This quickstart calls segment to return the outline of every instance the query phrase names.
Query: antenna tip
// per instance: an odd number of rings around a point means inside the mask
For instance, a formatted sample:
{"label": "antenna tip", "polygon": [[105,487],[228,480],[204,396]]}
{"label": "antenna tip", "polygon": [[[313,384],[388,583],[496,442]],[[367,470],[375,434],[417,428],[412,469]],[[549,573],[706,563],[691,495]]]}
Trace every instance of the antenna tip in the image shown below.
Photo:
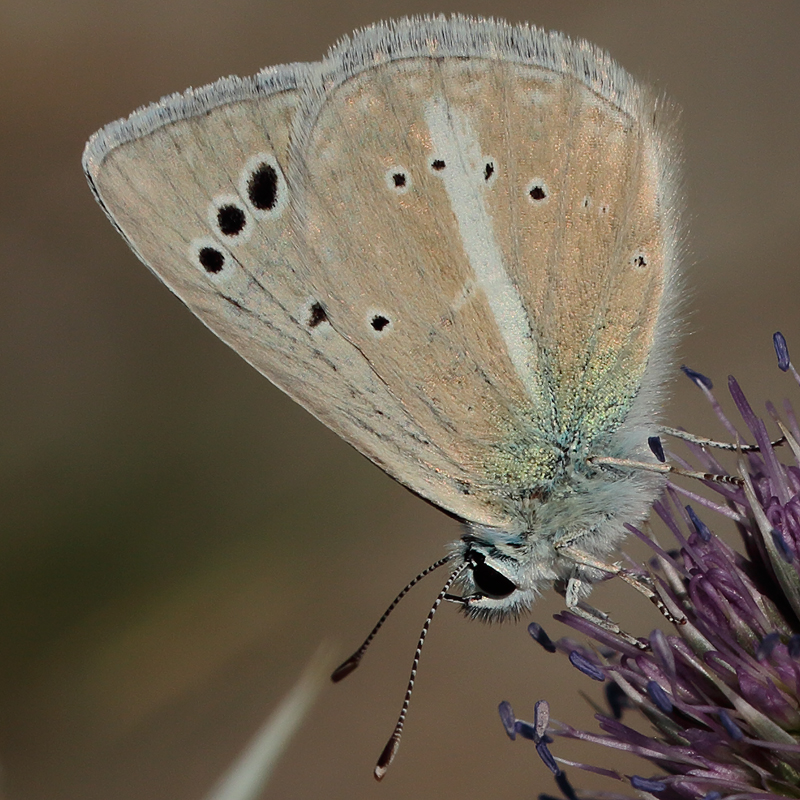
{"label": "antenna tip", "polygon": [[334,671],[331,675],[331,680],[335,683],[340,681],[353,672],[360,665],[360,657],[353,655],[344,662],[338,667]]}
{"label": "antenna tip", "polygon": [[399,746],[399,736],[393,734],[381,754],[374,770],[374,776],[376,780],[380,781],[385,775],[390,765],[394,758]]}

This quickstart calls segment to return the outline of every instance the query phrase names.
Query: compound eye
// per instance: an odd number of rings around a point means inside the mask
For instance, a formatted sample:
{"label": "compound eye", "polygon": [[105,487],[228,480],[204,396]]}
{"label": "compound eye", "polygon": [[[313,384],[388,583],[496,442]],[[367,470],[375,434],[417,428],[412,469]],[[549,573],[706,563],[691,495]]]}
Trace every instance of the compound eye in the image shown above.
{"label": "compound eye", "polygon": [[484,595],[491,598],[500,599],[507,597],[519,588],[501,573],[489,566],[484,562],[479,562],[474,565],[472,569],[472,575],[474,583],[477,589]]}

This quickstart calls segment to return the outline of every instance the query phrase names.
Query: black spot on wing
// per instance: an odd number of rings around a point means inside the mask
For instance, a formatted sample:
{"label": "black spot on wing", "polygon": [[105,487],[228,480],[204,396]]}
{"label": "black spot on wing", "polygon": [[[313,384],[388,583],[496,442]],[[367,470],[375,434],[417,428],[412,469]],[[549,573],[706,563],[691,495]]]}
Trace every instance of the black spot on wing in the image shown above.
{"label": "black spot on wing", "polygon": [[308,326],[313,329],[324,322],[328,321],[328,317],[324,307],[318,302],[314,302],[309,309]]}
{"label": "black spot on wing", "polygon": [[548,195],[545,186],[540,183],[534,183],[529,189],[528,194],[533,201],[538,202],[545,200]]}
{"label": "black spot on wing", "polygon": [[247,191],[248,197],[254,208],[263,211],[268,211],[274,208],[278,200],[278,177],[277,172],[273,165],[266,163],[261,163],[252,172],[247,182]]}
{"label": "black spot on wing", "polygon": [[390,320],[386,317],[380,314],[375,314],[377,315],[373,316],[370,323],[373,329],[379,333],[384,331],[391,324]]}
{"label": "black spot on wing", "polygon": [[221,233],[226,236],[235,236],[241,233],[246,224],[246,215],[244,210],[233,204],[226,204],[217,209],[217,224]]}
{"label": "black spot on wing", "polygon": [[225,255],[219,250],[210,246],[205,246],[200,249],[198,253],[198,260],[201,267],[207,272],[211,274],[217,274],[222,271],[225,265]]}

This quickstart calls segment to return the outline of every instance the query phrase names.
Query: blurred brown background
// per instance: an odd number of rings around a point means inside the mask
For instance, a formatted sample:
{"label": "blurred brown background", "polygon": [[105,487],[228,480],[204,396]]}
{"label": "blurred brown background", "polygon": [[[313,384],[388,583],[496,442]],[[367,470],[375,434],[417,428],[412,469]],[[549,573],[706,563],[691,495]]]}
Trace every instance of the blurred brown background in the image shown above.
{"label": "blurred brown background", "polygon": [[[800,6],[794,2],[449,2],[224,0],[69,0],[6,0],[0,12],[0,128],[2,296],[0,489],[0,769],[5,798],[50,799],[201,798],[280,699],[323,637],[334,639],[343,656],[358,643],[396,591],[459,533],[456,524],[401,489],[282,395],[214,337],[139,264],[94,204],[79,168],[83,142],[97,127],[167,93],[279,62],[316,60],[341,35],[379,18],[434,11],[490,14],[560,30],[602,45],[636,76],[655,82],[684,107],[687,197],[691,230],[688,278],[692,316],[680,359],[713,376],[723,397],[727,373],[739,375],[755,407],[793,392],[792,383],[776,369],[770,337],[779,328],[800,355],[798,256],[800,245]],[[394,723],[419,627],[440,583],[438,577],[415,590],[380,637],[362,668],[342,685],[328,687],[280,766],[266,796],[286,798],[526,797],[555,788],[528,742],[508,742],[497,718],[496,703],[508,698],[521,716],[531,716],[533,701],[547,696],[557,719],[593,725],[578,687],[598,696],[598,687],[530,642],[523,624],[491,628],[468,623],[446,606],[431,631],[401,753],[382,786],[371,778],[372,766]],[[678,375],[669,421],[712,435],[723,435],[698,393]],[[609,585],[596,599],[639,635],[659,621],[626,587]],[[550,619],[562,601],[550,597],[533,612],[556,636],[567,632]],[[600,764],[620,763],[614,754],[591,749],[582,753]],[[623,790],[571,771],[574,784]]]}

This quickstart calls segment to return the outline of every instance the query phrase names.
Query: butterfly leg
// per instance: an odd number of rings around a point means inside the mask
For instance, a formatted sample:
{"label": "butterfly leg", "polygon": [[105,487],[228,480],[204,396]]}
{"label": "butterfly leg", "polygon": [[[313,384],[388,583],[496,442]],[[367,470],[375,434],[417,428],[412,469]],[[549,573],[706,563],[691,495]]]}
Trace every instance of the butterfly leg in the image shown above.
{"label": "butterfly leg", "polygon": [[[745,445],[738,443],[729,443],[713,440],[705,437],[701,437],[679,429],[665,426],[661,428],[661,433],[704,447],[709,447],[734,452],[761,452],[757,445]],[[774,447],[782,445],[787,442],[787,436],[782,436],[777,439],[770,442],[770,446]]]}
{"label": "butterfly leg", "polygon": [[609,615],[595,608],[579,598],[587,592],[583,582],[578,578],[573,578],[568,579],[565,592],[565,600],[569,611],[621,639],[633,647],[643,650],[649,649],[649,645],[628,633],[612,620]]}
{"label": "butterfly leg", "polygon": [[615,468],[640,470],[663,474],[678,475],[702,481],[708,481],[740,487],[744,485],[743,480],[736,476],[724,475],[688,470],[664,463],[653,463],[612,457],[592,456],[586,460],[590,464]]}
{"label": "butterfly leg", "polygon": [[[620,563],[612,564],[606,563],[572,545],[572,540],[568,540],[563,543],[555,543],[558,553],[565,556],[581,566],[586,566],[619,577],[650,600],[667,620],[673,624],[683,624],[685,620],[676,618],[669,610],[655,590],[652,580],[647,576],[643,576],[623,567]],[[576,602],[579,595],[575,593],[579,586],[573,589],[572,597]],[[570,608],[570,591],[568,586],[566,600]],[[570,582],[577,579],[572,578]]]}

